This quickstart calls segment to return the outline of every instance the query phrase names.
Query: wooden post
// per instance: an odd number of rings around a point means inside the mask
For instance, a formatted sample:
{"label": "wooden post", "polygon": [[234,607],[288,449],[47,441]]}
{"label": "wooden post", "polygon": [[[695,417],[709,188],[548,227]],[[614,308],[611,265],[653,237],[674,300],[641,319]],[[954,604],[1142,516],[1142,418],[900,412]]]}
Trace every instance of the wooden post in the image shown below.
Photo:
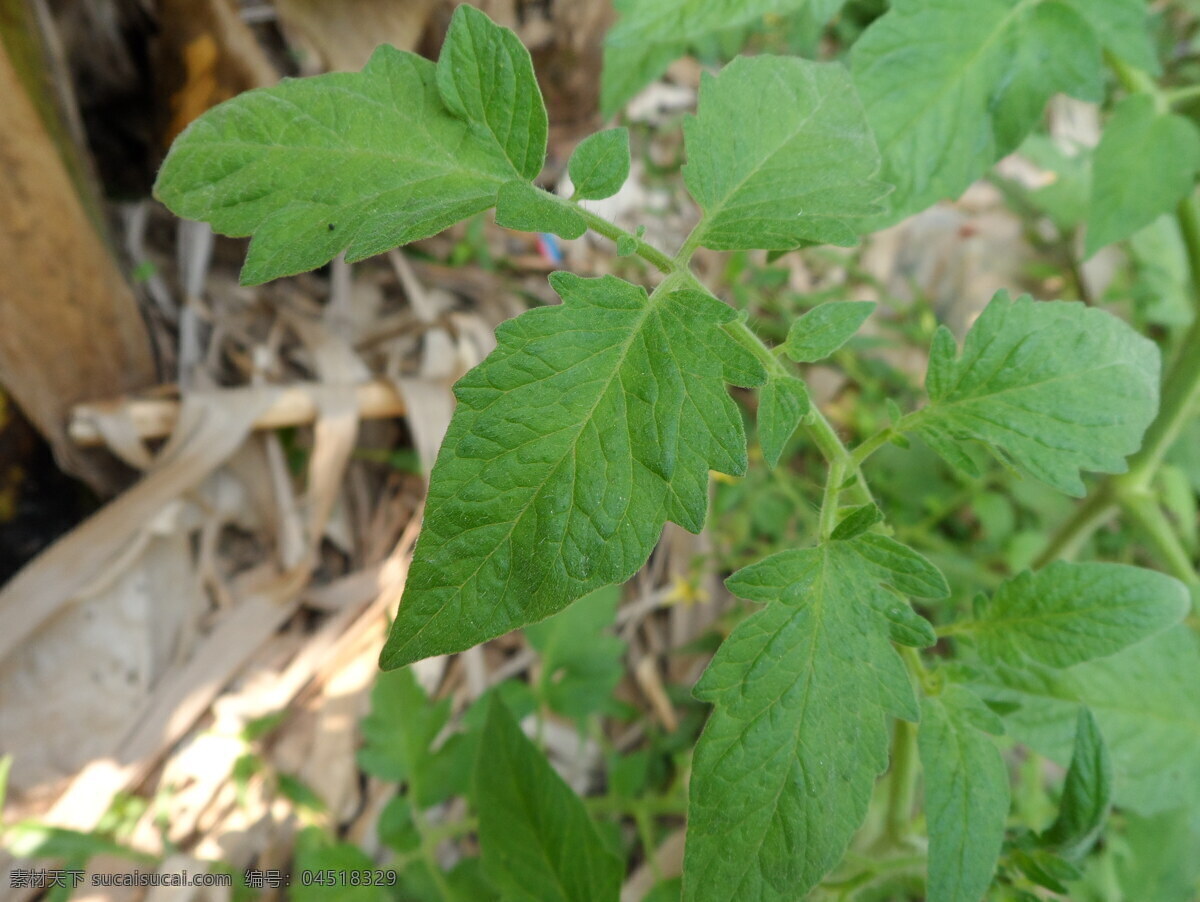
{"label": "wooden post", "polygon": [[80,149],[72,145],[53,98],[48,99],[45,57],[34,17],[24,0],[0,0],[0,383],[50,443],[61,466],[102,491],[113,489],[105,462],[79,449],[66,435],[70,409],[79,402],[114,396],[152,384],[156,376],[148,335],[135,300],[104,239],[94,213],[98,208],[86,182],[87,167],[78,166]]}

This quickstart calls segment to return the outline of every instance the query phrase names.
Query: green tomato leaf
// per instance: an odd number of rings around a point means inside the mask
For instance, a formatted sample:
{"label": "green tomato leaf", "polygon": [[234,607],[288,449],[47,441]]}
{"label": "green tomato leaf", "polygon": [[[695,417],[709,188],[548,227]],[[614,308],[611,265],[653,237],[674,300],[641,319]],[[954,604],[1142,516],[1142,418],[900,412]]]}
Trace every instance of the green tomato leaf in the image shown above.
{"label": "green tomato leaf", "polygon": [[1012,853],[1012,860],[1026,877],[1038,885],[1065,896],[1069,891],[1066,883],[1082,878],[1082,871],[1072,863],[1042,849],[1017,850]]}
{"label": "green tomato leaf", "polygon": [[1103,100],[1103,72],[1098,63],[1101,59],[1101,44],[1085,11],[1075,9],[1068,3],[1051,1],[1033,5],[1021,21],[1019,38],[1010,47],[1012,55],[1007,62],[1008,81],[1000,87],[1000,100],[992,111],[996,143],[995,158],[1006,155],[1016,149],[1042,119],[1047,102],[1054,93],[1062,93],[1094,102]]}
{"label": "green tomato leaf", "polygon": [[859,553],[867,536],[774,555],[733,574],[727,582],[730,592],[768,605],[739,624],[718,651],[694,693],[715,706],[695,752],[690,790],[689,826],[684,867],[684,900],[789,900],[802,898],[838,861],[865,815],[876,776],[886,767],[890,716],[915,719],[918,714],[909,677],[889,638],[889,624],[877,609],[897,601],[876,581],[877,568]]}
{"label": "green tomato leaf", "polygon": [[905,595],[933,599],[949,597],[949,588],[943,575],[930,561],[912,549],[887,536],[867,533],[858,537],[853,545],[857,553],[873,570],[881,581]]}
{"label": "green tomato leaf", "polygon": [[1093,176],[1088,221],[1086,252],[1090,255],[1103,246],[1129,237],[1164,213],[1173,210],[1179,201],[1192,191],[1200,164],[1200,132],[1193,123],[1184,117],[1156,109],[1153,98],[1137,93],[1120,101],[1106,126],[1093,157]]}
{"label": "green tomato leaf", "polygon": [[1100,46],[1089,22],[1091,17],[1055,0],[982,0],[970,3],[930,3],[925,0],[898,0],[863,33],[850,55],[854,77],[883,158],[882,178],[895,185],[888,214],[872,224],[877,227],[892,223],[943,198],[957,197],[998,158],[1014,149],[1040,115],[1051,95],[1060,91],[1089,100],[1100,100],[1101,70]]}
{"label": "green tomato leaf", "polygon": [[500,187],[496,201],[496,223],[504,228],[532,232],[550,232],[567,239],[576,239],[583,235],[587,227],[581,215],[566,201],[521,180],[513,180]]}
{"label": "green tomato leaf", "polygon": [[845,344],[861,326],[876,307],[875,302],[861,301],[828,302],[815,307],[793,323],[783,346],[785,352],[792,360],[803,363],[814,362],[829,356]]}
{"label": "green tomato leaf", "polygon": [[758,421],[759,439],[764,459],[772,470],[777,464],[785,446],[810,409],[810,402],[806,387],[802,381],[789,376],[771,376],[761,389],[759,395]]}
{"label": "green tomato leaf", "polygon": [[1002,290],[992,300],[967,333],[961,356],[950,361],[945,339],[937,338],[926,384],[931,404],[903,420],[903,428],[917,433],[938,452],[952,453],[945,448],[956,439],[973,439],[991,444],[1032,476],[1068,494],[1082,496],[1081,469],[1112,473],[1126,470],[1125,457],[1138,449],[1143,433],[1157,412],[1159,361],[1158,348],[1112,314],[1074,302],[1035,302],[1027,296],[1012,301]]}
{"label": "green tomato leaf", "polygon": [[350,261],[360,260],[396,246],[436,234],[456,222],[492,206],[500,186],[518,173],[499,150],[446,110],[437,92],[434,63],[385,45],[378,48],[362,71],[284,81],[273,87],[247,92],[210,110],[190,125],[175,142],[156,181],[155,195],[180,217],[208,221],[217,232],[233,236],[254,235],[241,277],[244,284],[255,284],[322,266],[343,250]]}
{"label": "green tomato leaf", "polygon": [[515,172],[526,180],[532,180],[540,173],[545,159],[548,130],[547,115],[529,53],[514,33],[493,23],[483,12],[465,4],[456,8],[437,64],[437,87],[446,106],[451,112],[472,125],[473,131],[492,143],[510,161]]}
{"label": "green tomato leaf", "polygon": [[498,327],[498,349],[456,385],[457,409],[432,474],[425,520],[396,620],[380,661],[387,670],[429,655],[458,651],[548,616],[599,587],[626,581],[645,561],[668,519],[698,533],[705,520],[710,468],[740,476],[748,466],[741,414],[725,388],[727,380],[750,386],[766,379],[760,365],[720,327],[735,317],[734,310],[703,292],[661,289],[649,298],[643,289],[610,276],[590,280],[558,272],[550,278],[564,303],[532,310]]}
{"label": "green tomato leaf", "polygon": [[855,538],[883,520],[883,514],[875,504],[870,503],[851,509],[836,526],[833,531],[830,538],[836,541],[847,540]]}
{"label": "green tomato leaf", "polygon": [[[351,843],[335,842],[318,827],[306,827],[297,835],[294,870],[296,875],[291,882],[293,897],[300,902],[328,900],[335,902],[385,902],[392,897],[385,887],[371,885],[371,880],[364,881],[364,885],[342,884],[339,876],[351,872],[364,873],[378,871],[378,864],[361,849]],[[302,873],[316,879],[299,879]]]}
{"label": "green tomato leaf", "polygon": [[1200,648],[1191,630],[1182,625],[1111,656],[1061,671],[1027,662],[1021,666],[993,665],[974,687],[991,702],[1006,706],[1005,723],[1013,737],[1066,766],[1072,753],[1080,704],[1092,710],[1112,758],[1116,805],[1150,816],[1183,804],[1193,806],[1200,797],[1200,757],[1195,752],[1200,739]]}
{"label": "green tomato leaf", "polygon": [[606,117],[613,115],[640,90],[663,74],[671,63],[699,45],[706,44],[722,33],[745,27],[769,15],[784,16],[807,9],[819,24],[833,18],[844,0],[656,0],[652,3],[639,0],[616,0],[615,5],[620,17],[605,39],[600,108]]}
{"label": "green tomato leaf", "polygon": [[1190,608],[1189,593],[1182,583],[1162,573],[1132,566],[1112,563],[1074,563],[1059,561],[1037,572],[1027,571],[1005,582],[978,606],[974,622],[964,627],[976,641],[979,652],[985,659],[1019,665],[1028,658],[1048,666],[1064,668],[1092,659],[1108,656],[1177,624]]}
{"label": "green tomato leaf", "polygon": [[1080,707],[1073,751],[1056,820],[1039,838],[1039,844],[1071,860],[1083,858],[1099,838],[1113,802],[1113,772],[1111,760],[1094,716],[1086,707]]}
{"label": "green tomato leaf", "polygon": [[433,702],[426,696],[409,668],[379,675],[371,692],[371,710],[361,725],[363,744],[357,754],[358,765],[366,772],[386,781],[410,784],[410,793],[416,789],[416,804],[427,808],[464,789],[455,768],[454,741],[445,743],[435,752],[433,746],[448,722],[450,711],[450,699]]}
{"label": "green tomato leaf", "polygon": [[871,599],[876,610],[887,622],[890,639],[894,642],[911,647],[924,648],[935,645],[938,640],[935,629],[926,619],[915,612],[904,598],[889,592]]}
{"label": "green tomato leaf", "polygon": [[475,770],[473,802],[479,816],[479,836],[484,872],[505,900],[539,902],[612,902],[619,894],[623,871],[621,861],[608,850],[580,800],[521,731],[513,717],[498,699],[494,699],[489,710]]}
{"label": "green tomato leaf", "polygon": [[622,127],[605,130],[589,136],[577,146],[568,163],[568,172],[577,196],[584,199],[603,199],[616,194],[629,176],[631,160],[628,129]]}
{"label": "green tomato leaf", "polygon": [[927,902],[979,902],[990,886],[1002,845],[1010,799],[1007,767],[993,740],[978,729],[973,721],[982,705],[966,690],[951,684],[942,696],[922,700],[918,746],[925,777],[925,807],[929,842]]}
{"label": "green tomato leaf", "polygon": [[1089,22],[1096,31],[1104,48],[1136,67],[1156,76],[1161,72],[1148,22],[1149,10],[1143,0],[1063,0]]}
{"label": "green tomato leaf", "polygon": [[524,635],[539,654],[541,666],[536,690],[546,705],[563,716],[578,719],[603,711],[622,676],[626,643],[610,633],[620,598],[620,587],[612,586],[595,591],[547,620],[527,627]]}
{"label": "green tomato leaf", "polygon": [[888,187],[875,178],[879,168],[878,152],[848,73],[839,65],[772,56],[738,57],[715,76],[702,76],[697,115],[686,118],[684,128],[688,160],[683,169],[685,184],[705,213],[693,240],[711,249],[791,249],[805,242],[854,245],[860,230],[858,220],[876,212]]}

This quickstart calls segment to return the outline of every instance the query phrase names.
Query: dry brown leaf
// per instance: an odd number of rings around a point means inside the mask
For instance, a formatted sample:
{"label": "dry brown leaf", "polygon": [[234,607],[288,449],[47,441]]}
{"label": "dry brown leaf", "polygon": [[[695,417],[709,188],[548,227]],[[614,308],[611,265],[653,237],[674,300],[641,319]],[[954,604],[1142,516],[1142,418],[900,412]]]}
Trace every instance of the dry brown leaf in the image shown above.
{"label": "dry brown leaf", "polygon": [[280,21],[291,43],[306,54],[302,67],[309,73],[317,71],[351,71],[361,69],[375,48],[384,42],[403,50],[415,50],[434,6],[434,0],[283,0],[274,0]]}
{"label": "dry brown leaf", "polygon": [[266,388],[209,395],[194,395],[183,400],[175,433],[143,479],[49,548],[0,589],[0,616],[6,627],[0,634],[0,661],[28,639],[35,631],[77,598],[80,591],[98,578],[130,543],[137,542],[144,529],[168,503],[195,487],[240,446],[257,418],[270,408],[280,391]]}
{"label": "dry brown leaf", "polygon": [[159,82],[169,94],[163,108],[170,110],[170,118],[163,131],[163,147],[167,147],[189,123],[211,107],[244,91],[273,83],[279,76],[230,0],[159,0],[161,44],[159,48]]}

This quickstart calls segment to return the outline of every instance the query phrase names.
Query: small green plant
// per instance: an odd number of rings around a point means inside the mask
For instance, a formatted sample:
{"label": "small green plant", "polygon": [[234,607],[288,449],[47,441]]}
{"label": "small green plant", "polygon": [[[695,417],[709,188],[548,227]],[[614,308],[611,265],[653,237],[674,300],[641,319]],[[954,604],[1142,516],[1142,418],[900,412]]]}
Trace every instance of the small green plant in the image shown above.
{"label": "small green plant", "polygon": [[[458,407],[431,477],[424,526],[381,666],[389,671],[548,619],[585,595],[628,580],[645,562],[667,520],[698,532],[707,518],[710,470],[742,477],[750,464],[744,419],[727,386],[757,390],[757,443],[765,466],[776,467],[799,429],[827,462],[818,513],[805,540],[747,565],[726,580],[731,593],[762,606],[735,625],[694,690],[712,709],[691,760],[682,898],[689,901],[824,898],[1034,899],[1080,879],[1115,803],[1137,862],[1154,860],[1144,823],[1173,814],[1192,825],[1200,808],[1195,681],[1200,675],[1200,645],[1184,621],[1198,583],[1191,555],[1157,486],[1164,459],[1193,413],[1200,387],[1200,323],[1172,332],[1165,381],[1157,344],[1105,309],[998,293],[960,342],[943,326],[932,334],[923,406],[880,405],[877,430],[852,448],[811,401],[799,365],[837,356],[874,310],[868,302],[826,301],[795,321],[775,348],[698,280],[689,264],[696,250],[785,252],[817,244],[844,245],[961,191],[1031,134],[1053,93],[1117,102],[1094,156],[1086,212],[1089,253],[1174,212],[1194,287],[1200,272],[1200,228],[1193,191],[1200,160],[1200,133],[1179,109],[1197,92],[1154,81],[1161,71],[1140,0],[897,0],[853,42],[848,65],[779,56],[738,57],[701,83],[696,114],[686,119],[684,182],[702,215],[678,251],[669,254],[598,216],[580,202],[612,196],[629,175],[629,135],[618,127],[583,140],[568,164],[576,195],[567,200],[534,186],[546,154],[547,117],[528,54],[515,36],[470,7],[459,6],[437,63],[382,46],[361,72],[295,80],[238,97],[201,117],[176,142],[157,181],[157,195],[177,213],[252,239],[242,279],[250,285],[323,265],[342,252],[351,262],[433,234],[492,207],[499,226],[577,238],[589,228],[645,262],[652,291],[615,276],[551,275],[561,305],[531,310],[498,328],[498,348],[455,386]],[[361,764],[408,787],[389,823],[426,870],[434,898],[617,899],[623,872],[612,842],[519,730],[504,703],[492,698],[472,739],[486,754],[464,754],[464,736],[430,751],[447,720],[405,673],[376,690],[412,695],[408,722],[389,720],[380,694]],[[964,606],[932,561],[900,541],[868,478],[876,452],[918,441],[969,481],[996,460],[1006,470],[1083,501],[1023,571]],[[676,57],[766,13],[831,17],[840,3],[663,1],[628,6],[609,39],[604,101],[612,111]],[[422,811],[455,793],[473,798],[482,865],[441,874]],[[1087,539],[1120,509],[1167,573],[1118,562],[1071,562]],[[532,704],[593,713],[615,678],[607,650],[595,647],[575,685],[537,684]],[[1015,739],[1068,767],[1055,805],[1013,795],[1007,753]],[[1016,521],[1003,495],[968,482],[980,496],[979,516]],[[546,625],[534,644],[550,656],[563,627]],[[1043,779],[1023,770],[1017,790]],[[1113,474],[1087,485],[1082,472]]]}

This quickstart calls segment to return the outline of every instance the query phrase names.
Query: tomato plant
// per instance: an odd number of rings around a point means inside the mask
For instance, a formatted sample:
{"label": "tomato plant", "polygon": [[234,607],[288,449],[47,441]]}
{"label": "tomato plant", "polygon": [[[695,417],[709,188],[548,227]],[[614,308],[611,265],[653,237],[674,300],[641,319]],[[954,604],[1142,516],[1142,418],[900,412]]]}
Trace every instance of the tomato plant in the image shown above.
{"label": "tomato plant", "polygon": [[[230,100],[199,119],[175,142],[155,189],[169,207],[229,235],[252,237],[242,279],[251,285],[323,265],[342,252],[350,262],[420,239],[494,206],[497,225],[576,239],[590,229],[647,264],[645,283],[556,271],[549,279],[562,304],[534,309],[498,327],[496,351],[456,384],[457,410],[431,475],[425,521],[381,666],[389,672],[429,656],[456,652],[551,617],[583,597],[630,579],[647,560],[668,520],[696,533],[706,525],[712,471],[740,478],[751,466],[778,467],[797,430],[826,461],[818,514],[804,539],[745,565],[726,580],[731,593],[759,606],[733,626],[693,691],[712,708],[690,760],[683,900],[846,898],[906,875],[890,896],[948,902],[1040,898],[1082,877],[1115,805],[1129,825],[1181,811],[1187,837],[1197,836],[1200,645],[1185,618],[1195,600],[1194,550],[1160,494],[1158,475],[1195,409],[1200,379],[1200,310],[1154,341],[1102,306],[997,293],[960,341],[943,325],[931,334],[923,402],[907,411],[888,398],[874,433],[851,445],[810,398],[800,365],[842,356],[875,305],[830,299],[794,320],[775,347],[694,275],[696,250],[785,252],[825,244],[843,246],[962,191],[1034,132],[1053,93],[1113,104],[1091,164],[1085,252],[1127,239],[1164,216],[1185,247],[1193,289],[1200,272],[1200,228],[1194,195],[1200,136],[1186,110],[1196,92],[1163,71],[1140,0],[896,0],[852,38],[847,63],[768,54],[738,56],[700,82],[696,113],[685,118],[683,180],[701,215],[681,247],[667,251],[597,215],[585,202],[615,195],[630,174],[629,132],[612,127],[581,141],[568,163],[575,196],[565,199],[534,184],[545,163],[548,121],[529,55],[516,36],[466,5],[458,9],[437,63],[382,46],[361,72],[292,80]],[[481,715],[469,794],[477,811],[484,891],[515,899],[617,899],[624,866],[583,802],[555,775],[497,695]],[[881,450],[923,445],[968,481],[992,465],[1081,501],[1026,568],[965,605],[930,558],[905,543],[871,473]],[[662,1],[627,6],[607,42],[604,104],[612,112],[676,58],[722,31],[790,12],[823,22],[840,3]],[[366,758],[408,787],[406,818],[445,797],[460,756],[430,751],[446,712],[430,706],[421,724],[389,728],[381,695]],[[1049,822],[1032,823],[1012,794],[1014,741],[1067,767]],[[1091,535],[1118,513],[1134,527],[1156,570],[1129,561],[1073,560]],[[756,392],[754,444],[729,385]],[[427,706],[407,675],[389,687]],[[448,898],[459,891],[431,865],[435,891]]]}

